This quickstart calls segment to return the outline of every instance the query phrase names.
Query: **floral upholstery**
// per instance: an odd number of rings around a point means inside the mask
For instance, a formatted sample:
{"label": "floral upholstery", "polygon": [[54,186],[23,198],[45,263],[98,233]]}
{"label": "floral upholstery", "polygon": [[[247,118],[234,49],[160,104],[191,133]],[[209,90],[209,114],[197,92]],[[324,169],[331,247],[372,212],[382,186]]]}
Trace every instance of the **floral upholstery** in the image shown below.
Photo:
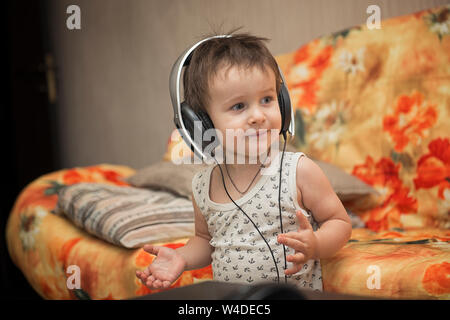
{"label": "floral upholstery", "polygon": [[380,29],[369,30],[366,26],[360,26],[322,37],[304,45],[292,53],[278,57],[285,74],[295,111],[296,129],[294,144],[297,149],[313,157],[336,165],[376,188],[384,197],[382,206],[360,213],[369,228],[376,231],[405,227],[450,227],[450,139],[448,122],[450,114],[450,16],[449,6],[383,21]]}

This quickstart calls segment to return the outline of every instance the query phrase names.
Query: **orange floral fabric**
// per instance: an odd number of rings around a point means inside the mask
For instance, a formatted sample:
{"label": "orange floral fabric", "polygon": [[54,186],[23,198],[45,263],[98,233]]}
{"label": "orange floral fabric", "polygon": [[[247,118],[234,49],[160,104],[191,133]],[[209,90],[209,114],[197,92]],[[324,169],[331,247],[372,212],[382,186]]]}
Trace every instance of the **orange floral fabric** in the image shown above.
{"label": "orange floral fabric", "polygon": [[296,132],[292,144],[299,150],[314,158],[334,164],[376,188],[382,196],[378,207],[358,211],[368,228],[374,231],[383,231],[392,228],[427,227],[450,228],[450,133],[449,128],[450,102],[450,5],[383,21],[380,29],[369,30],[365,25],[355,27],[314,40],[288,54],[276,57],[285,75],[295,112]]}
{"label": "orange floral fabric", "polygon": [[[370,297],[406,299],[450,299],[450,230],[431,229],[422,228],[408,230],[386,231],[377,233],[367,229],[354,229],[350,242],[332,258],[321,261],[324,281],[324,291],[358,295]],[[374,286],[371,280],[375,269],[378,270],[379,286]]]}

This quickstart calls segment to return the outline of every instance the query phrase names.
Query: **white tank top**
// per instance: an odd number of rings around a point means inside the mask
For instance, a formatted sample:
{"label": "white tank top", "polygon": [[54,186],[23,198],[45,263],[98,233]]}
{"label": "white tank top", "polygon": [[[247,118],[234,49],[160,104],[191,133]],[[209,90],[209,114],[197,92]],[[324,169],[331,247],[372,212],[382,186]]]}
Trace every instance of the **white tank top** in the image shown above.
{"label": "white tank top", "polygon": [[[192,189],[194,198],[206,221],[211,238],[210,243],[214,250],[212,254],[212,268],[214,280],[237,283],[253,284],[266,281],[278,281],[274,260],[267,245],[253,224],[231,201],[227,203],[217,203],[212,201],[209,196],[209,191],[211,172],[216,165],[212,165],[196,173],[192,181]],[[285,263],[283,250],[283,246],[277,242],[277,236],[280,232],[280,225],[278,201],[279,167],[282,151],[278,158],[278,164],[272,174],[263,174],[251,190],[235,201],[255,224],[270,246],[276,260],[281,284],[285,282],[284,267]],[[283,159],[281,201],[283,229],[284,233],[299,230],[299,225],[296,215],[296,211],[301,210],[308,219],[312,226],[314,231],[318,229],[318,225],[311,214],[300,207],[297,201],[296,172],[297,164],[301,156],[307,156],[300,152],[285,152]],[[322,275],[320,261],[311,259],[304,264],[303,269],[295,274],[287,276],[288,283],[293,284],[299,287],[322,291]],[[286,256],[294,253],[294,249],[286,246]],[[287,262],[288,269],[292,266],[292,262]]]}

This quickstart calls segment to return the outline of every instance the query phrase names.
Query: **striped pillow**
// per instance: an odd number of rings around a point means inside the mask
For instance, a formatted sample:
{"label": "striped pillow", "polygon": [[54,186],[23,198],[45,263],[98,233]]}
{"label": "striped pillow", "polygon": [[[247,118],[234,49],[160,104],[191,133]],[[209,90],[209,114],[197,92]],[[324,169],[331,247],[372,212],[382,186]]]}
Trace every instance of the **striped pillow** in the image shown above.
{"label": "striped pillow", "polygon": [[160,191],[95,183],[80,183],[64,187],[60,190],[55,213],[65,215],[79,227],[94,235],[111,243],[128,248],[140,247],[147,243],[169,241],[173,239],[189,237],[194,234],[194,216],[192,202],[186,199],[164,191]]}

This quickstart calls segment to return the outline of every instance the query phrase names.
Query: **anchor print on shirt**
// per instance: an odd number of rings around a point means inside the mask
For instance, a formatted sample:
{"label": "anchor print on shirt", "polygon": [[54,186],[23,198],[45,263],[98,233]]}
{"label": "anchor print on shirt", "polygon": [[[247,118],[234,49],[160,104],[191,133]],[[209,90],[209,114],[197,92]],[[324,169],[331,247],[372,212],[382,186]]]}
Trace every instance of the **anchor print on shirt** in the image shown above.
{"label": "anchor print on shirt", "polygon": [[[296,219],[295,215],[289,211],[287,207],[293,207],[296,202],[288,186],[292,177],[289,170],[285,170],[289,167],[287,163],[282,172],[281,189],[279,183],[280,175],[273,175],[266,185],[262,186],[258,192],[244,204],[248,207],[247,217],[237,210],[225,211],[214,211],[205,206],[207,212],[203,212],[208,221],[209,229],[214,238],[212,242],[220,251],[213,257],[218,260],[222,257],[214,270],[219,279],[230,281],[235,280],[248,283],[261,279],[277,281],[274,265],[271,254],[252,225],[263,226],[261,232],[271,245],[275,260],[279,268],[284,262],[283,258],[282,245],[273,240],[273,236],[277,236],[280,230],[275,226],[279,227],[278,204],[278,193],[281,193],[280,201],[285,232],[295,229]],[[310,287],[312,281],[314,289],[321,278],[316,271],[314,275],[307,273],[302,276],[293,276],[288,278],[299,283],[306,280],[304,287]],[[233,237],[235,245],[230,244]],[[202,190],[200,181],[198,188]],[[201,196],[201,200],[205,200],[205,196]],[[315,264],[313,268],[319,268]],[[291,177],[287,178],[289,173]],[[225,253],[220,255],[221,251]]]}

